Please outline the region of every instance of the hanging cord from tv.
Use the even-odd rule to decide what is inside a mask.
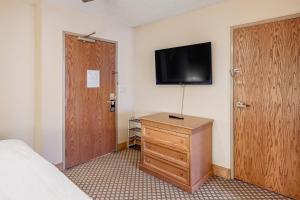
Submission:
[[[173,114],[169,115],[169,118],[177,119],[182,120],[184,120],[183,113],[184,100],[185,92],[185,85],[181,85],[182,89],[182,94],[181,103],[180,116],[176,115],[171,115]]]
[[[185,90],[185,85],[181,85],[182,89],[182,93],[181,104],[181,111],[180,112],[182,118],[183,115],[183,110],[184,104]]]

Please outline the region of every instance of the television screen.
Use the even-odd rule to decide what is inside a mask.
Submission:
[[[183,84],[181,85],[190,84],[212,84],[212,75],[211,52],[211,42],[196,44],[192,45],[172,48],[159,50],[155,50],[156,74],[156,84]]]

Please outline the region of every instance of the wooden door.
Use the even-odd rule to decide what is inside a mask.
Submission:
[[[300,199],[300,18],[291,19],[236,29],[233,32],[234,57],[233,60],[234,68],[238,70],[235,74],[234,79],[234,168],[235,178],[257,185],[293,198]]]
[[[114,151],[116,147],[115,112],[110,112],[111,104],[108,102],[115,93],[115,74],[116,45],[112,43],[102,41],[86,42],[80,40],[75,36],[65,35],[66,69],[66,98],[65,121],[65,167],[69,168],[87,161],[91,159]],[[100,84],[98,88],[97,85],[87,85],[87,70],[100,70],[93,73],[100,74]]]

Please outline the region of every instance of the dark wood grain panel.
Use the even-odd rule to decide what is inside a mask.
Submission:
[[[241,100],[251,105],[251,107],[243,109],[234,107],[234,131],[235,177],[248,182],[300,200],[300,18],[286,20],[242,28],[235,29],[233,33],[234,57],[234,66],[242,71],[234,77],[234,102]]]
[[[115,60],[116,54],[116,48],[115,44],[106,42],[101,42],[104,50],[102,57],[103,57],[103,63],[104,69],[103,73],[102,73],[104,77],[102,78],[106,81],[103,84],[103,88],[108,88],[104,90],[103,91],[103,97],[104,97],[103,101],[107,101],[109,99],[110,93],[115,93],[115,77],[116,77],[114,73],[115,72],[116,58]],[[107,153],[111,152],[115,149],[116,143],[116,138],[115,129],[116,131],[115,123],[109,123],[110,122],[115,122],[115,114],[114,112],[110,112],[110,104],[106,102],[105,107],[108,107],[108,109],[104,109],[104,114],[107,118],[105,127],[105,131],[103,135],[106,139],[106,143],[102,145],[104,146],[103,152]]]
[[[79,41],[76,36],[66,35],[65,39],[66,45],[66,106],[65,120],[66,133],[65,137],[66,163],[67,168],[83,163],[95,157],[109,153],[115,150],[116,145],[115,126],[115,112],[110,112],[110,105],[108,102],[110,93],[115,93],[115,82],[113,72],[115,70],[116,44],[100,41],[96,41],[95,43]],[[87,88],[87,70],[100,70],[100,88]]]

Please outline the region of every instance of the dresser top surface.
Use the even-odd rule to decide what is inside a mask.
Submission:
[[[183,115],[184,119],[183,120],[179,119],[177,119],[169,118],[169,115],[181,116],[179,114],[163,112],[159,113],[157,113],[140,117],[141,120],[144,121],[143,120],[161,123],[184,128],[193,130],[202,126],[213,123],[213,120],[211,119],[198,117],[186,115]]]

